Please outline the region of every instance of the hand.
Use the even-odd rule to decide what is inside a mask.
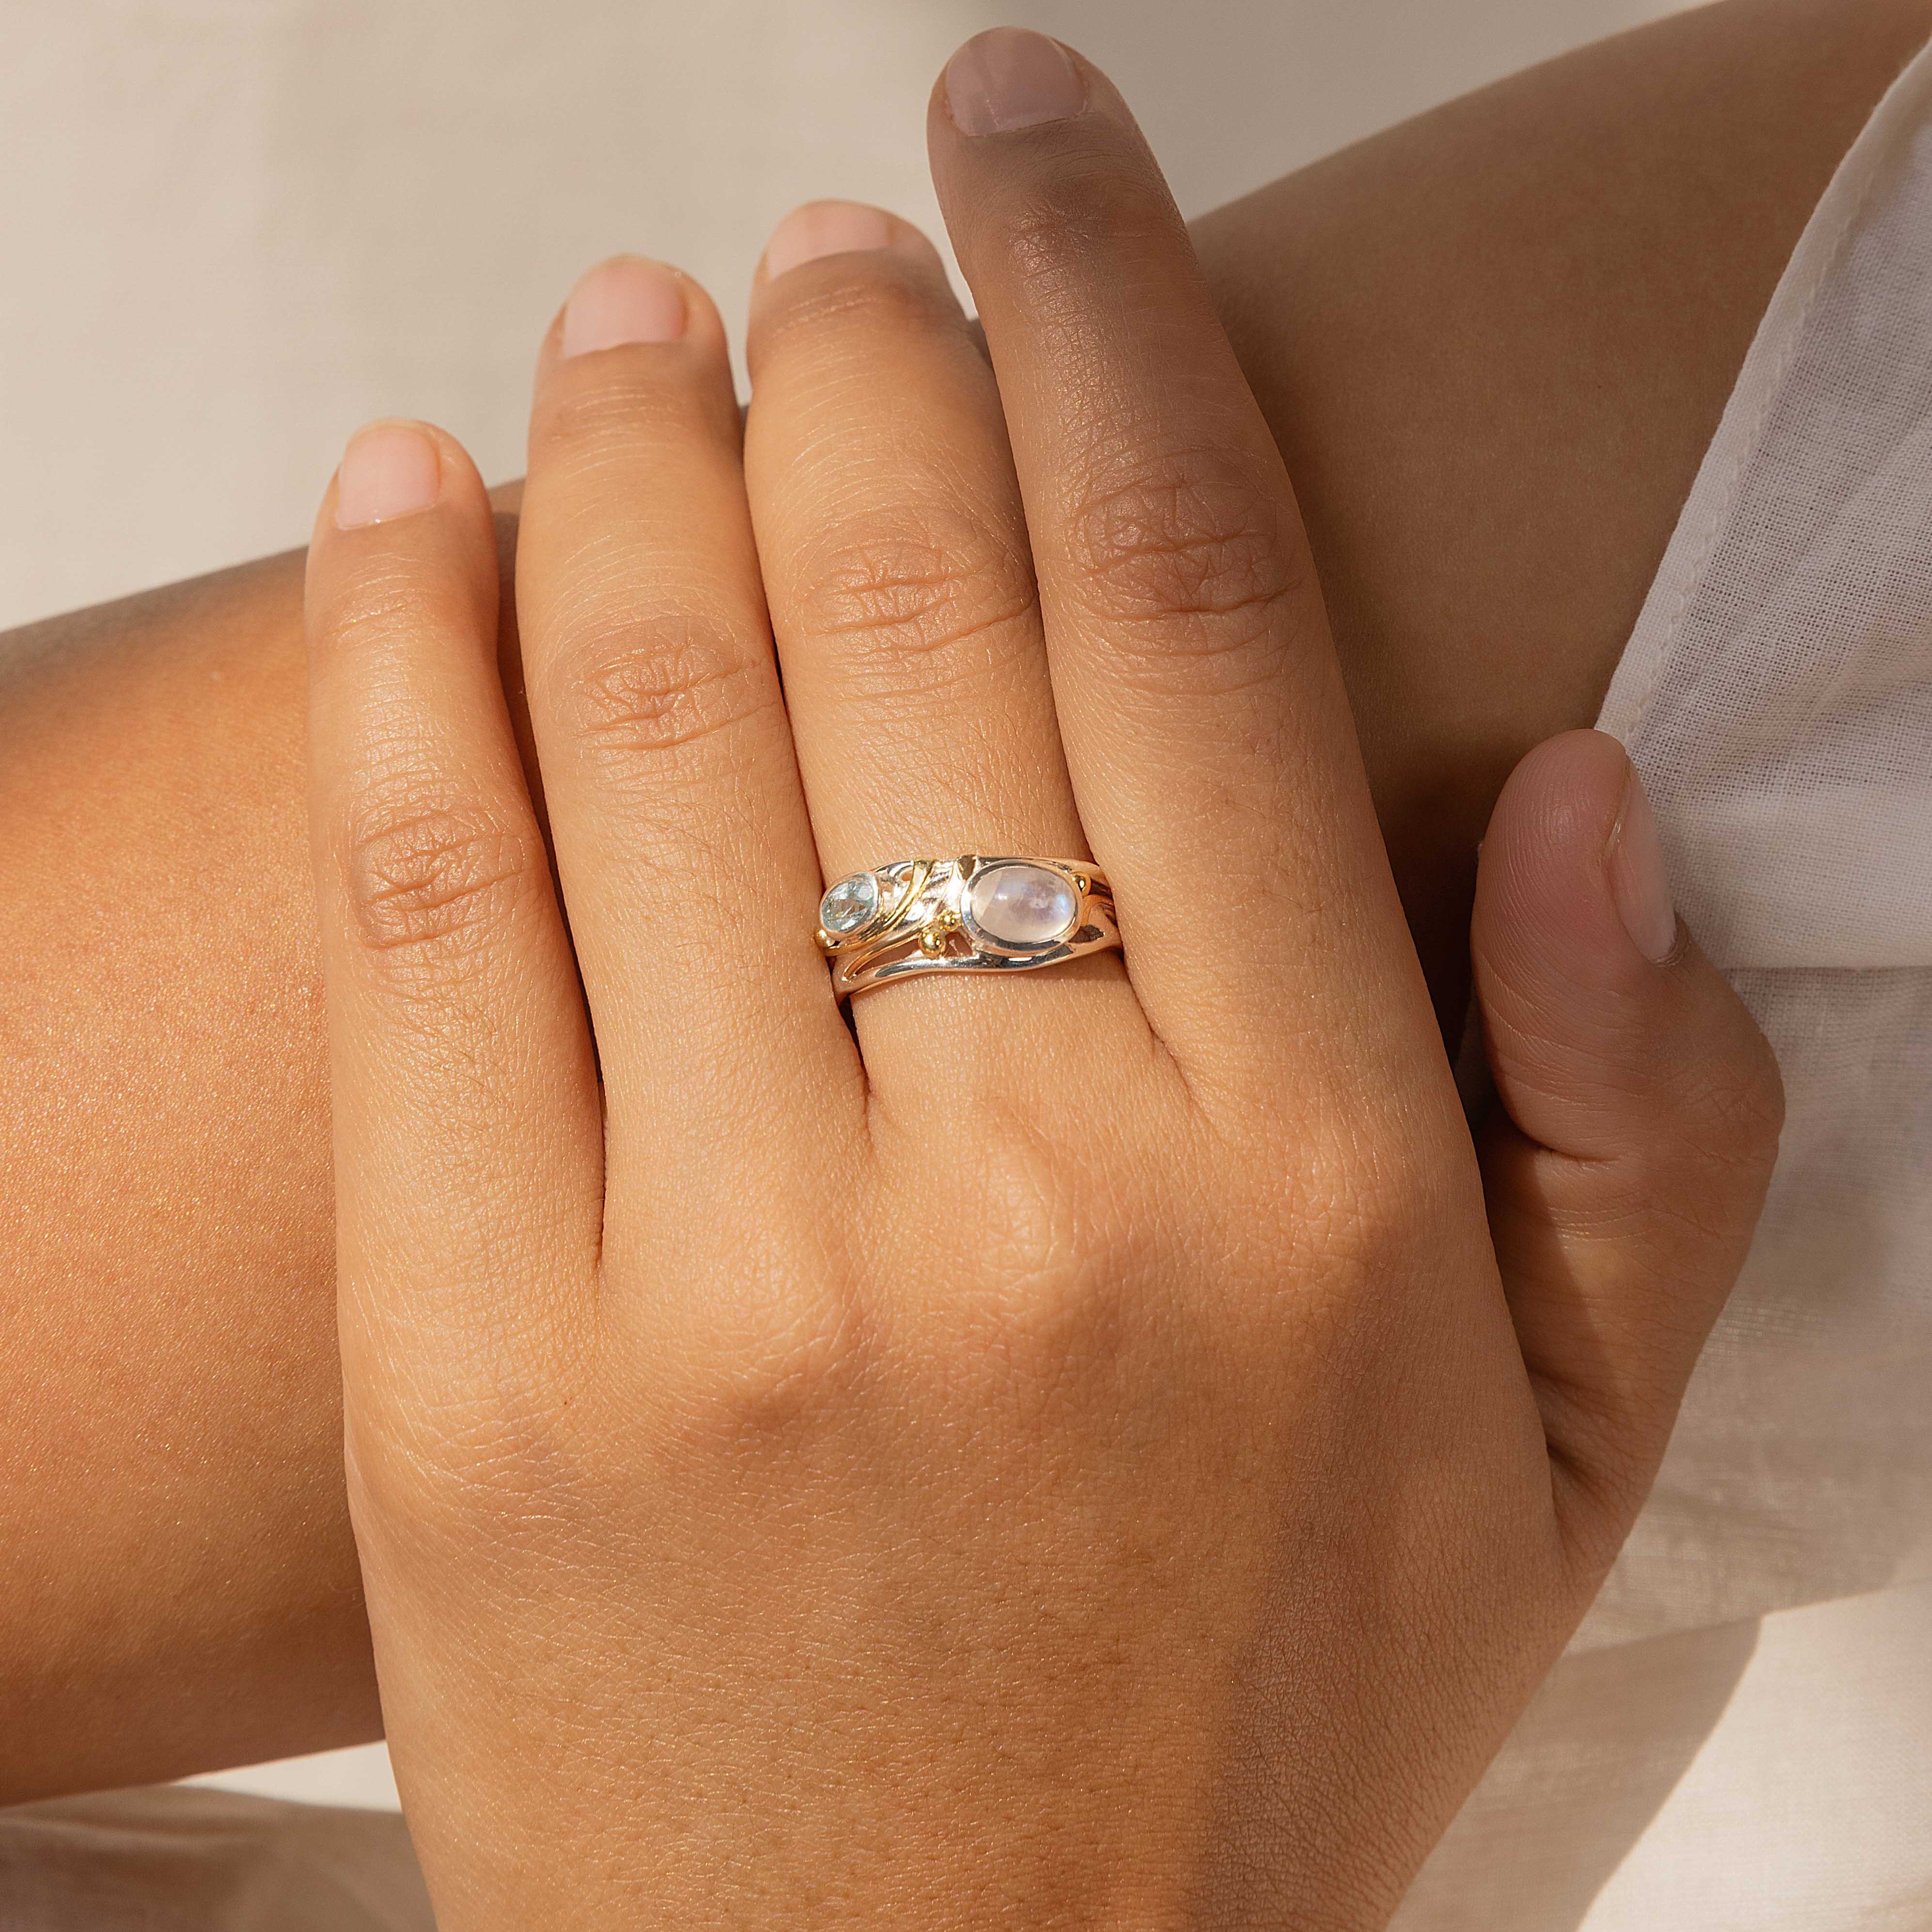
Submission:
[[[568,937],[494,670],[494,560],[481,484],[448,437],[389,424],[356,440],[325,503],[310,566],[311,811],[333,1060],[341,1318],[351,1497],[398,1776],[445,1932],[570,1925],[1378,1924],[1587,1603],[1648,1483],[1691,1361],[1747,1243],[1777,1136],[1776,1076],[1748,1018],[1670,916],[1641,793],[1616,746],[1584,733],[1533,753],[1499,805],[1484,856],[1474,946],[1504,1120],[1472,1148],[1388,872],[1287,478],[1208,306],[1158,171],[1105,78],[1036,37],[1003,31],[968,44],[934,97],[934,174],[992,352],[989,370],[926,242],[873,211],[806,209],[775,237],[754,302],[743,466],[722,328],[700,290],[650,263],[614,262],[580,283],[540,358],[517,579],[525,668]],[[1086,853],[1114,885],[1126,950],[1033,975],[912,981],[862,997],[848,1033],[812,938],[822,880],[914,852]]]

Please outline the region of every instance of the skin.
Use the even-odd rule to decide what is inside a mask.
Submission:
[[[1294,494],[1150,154],[1106,77],[1039,35],[1004,28],[967,44],[936,92],[928,128],[936,188],[983,326],[989,368],[928,241],[876,211],[820,204],[779,230],[753,298],[743,456],[722,325],[703,292],[652,263],[619,257],[580,282],[539,354],[514,592],[554,872],[496,669],[498,571],[482,482],[447,436],[386,424],[353,440],[319,520],[308,567],[309,810],[329,1042],[347,1485],[392,1756],[439,1923],[452,1931],[657,1925],[1380,1926],[1588,1602],[1648,1487],[1691,1364],[1748,1246],[1775,1153],[1782,1099],[1769,1049],[1670,911],[1654,822],[1620,748],[1587,732],[1541,746],[1490,817],[1472,943],[1502,1112],[1472,1145],[1384,847]],[[1110,879],[1126,948],[1040,974],[913,978],[842,1009],[796,906],[884,850],[949,849],[1093,855]],[[1209,946],[1193,882],[1205,865],[1223,918]]]
[[[0,951],[8,1094],[0,1118],[10,1476],[0,1496],[14,1588],[0,1652],[7,1798],[148,1779],[374,1736],[380,1723],[340,1478],[320,1004],[301,832],[299,560],[279,560],[15,634],[3,654]],[[1733,4],[1677,19],[1526,75],[1339,156],[1196,225],[1208,282],[1298,486],[1382,824],[1439,1012],[1459,1026],[1472,854],[1503,776],[1529,745],[1591,716],[1757,316],[1811,204],[1874,99],[1932,26],[1926,7]]]

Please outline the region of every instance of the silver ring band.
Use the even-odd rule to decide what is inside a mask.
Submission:
[[[1035,970],[1120,945],[1111,887],[1090,861],[969,854],[953,859],[899,859],[845,878],[830,887],[820,903],[818,944],[831,960],[836,992],[841,998],[888,980],[924,973]]]

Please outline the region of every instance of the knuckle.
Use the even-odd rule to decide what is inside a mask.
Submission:
[[[1708,1067],[1699,1082],[1693,1110],[1705,1126],[1701,1141],[1707,1156],[1760,1190],[1774,1162],[1784,1122],[1785,1101],[1782,1078],[1774,1054],[1762,1032],[1740,1012],[1740,1037],[1733,1048]]]
[[[1419,1259],[1439,1246],[1441,1228],[1453,1222],[1446,1176],[1406,1138],[1364,1135],[1359,1124],[1312,1138],[1304,1152],[1300,1172],[1286,1192],[1293,1210],[1282,1218],[1298,1250],[1319,1263],[1317,1274],[1352,1292],[1414,1270]]]
[[[412,719],[406,686],[392,675],[399,658],[413,662],[434,657],[454,640],[493,635],[496,624],[494,604],[484,600],[483,584],[466,572],[452,569],[403,547],[412,539],[400,534],[389,538],[390,550],[372,557],[352,576],[333,572],[322,573],[322,582],[310,592],[314,620],[329,656],[352,666],[360,700],[374,723],[373,737],[386,748],[406,739]],[[408,532],[406,521],[399,526],[373,526],[379,538],[386,527]]]
[[[845,646],[841,671],[896,689],[942,686],[967,670],[982,670],[987,656],[1024,643],[1021,627],[1034,607],[1035,592],[1029,560],[968,514],[907,514],[858,536],[844,535],[808,552],[799,563],[795,622],[800,635],[818,644]]]
[[[880,1356],[880,1323],[844,1278],[806,1282],[788,1276],[762,1284],[755,1300],[715,1304],[702,1346],[681,1352],[676,1365],[658,1375],[660,1412],[668,1421],[670,1453],[679,1456],[697,1444],[756,1457],[790,1449],[845,1408],[875,1369]]]
[[[1357,1072],[1341,1066],[1310,1072],[1286,1094],[1216,1096],[1212,1117],[1204,1124],[1216,1171],[1244,1175],[1246,1185],[1222,1193],[1222,1210],[1240,1232],[1249,1279],[1296,1282],[1295,1304],[1312,1309],[1326,1297],[1339,1308],[1359,1300],[1366,1290],[1372,1304],[1386,1305],[1388,1284],[1438,1270],[1443,1256],[1443,1230],[1465,1222],[1470,1210],[1469,1177],[1456,1155],[1462,1142],[1445,1126],[1421,1130],[1400,1096],[1364,1093]],[[1250,1151],[1258,1144],[1274,1150],[1270,1161],[1257,1168]]]
[[[811,278],[760,317],[752,347],[759,371],[773,358],[803,352],[818,359],[832,350],[871,357],[880,342],[938,327],[960,326],[936,303],[932,292],[892,257],[867,260],[864,268],[830,280]]]
[[[323,630],[338,650],[350,656],[369,655],[393,649],[397,637],[410,635],[422,625],[430,600],[421,568],[393,556],[378,557],[356,577],[330,586],[322,604]]]
[[[1690,1058],[1664,1067],[1652,1088],[1652,1104],[1662,1110],[1658,1131],[1598,1170],[1588,1199],[1564,1218],[1574,1232],[1609,1234],[1668,1231],[1670,1246],[1728,1252],[1751,1232],[1775,1165],[1784,1118],[1784,1091],[1776,1060],[1768,1043],[1740,1004]]]
[[[1107,432],[1076,455],[1059,508],[1074,596],[1094,622],[1116,632],[1121,675],[1164,695],[1179,677],[1198,690],[1213,659],[1226,660],[1220,676],[1233,687],[1261,676],[1270,664],[1278,610],[1312,580],[1283,478],[1254,444],[1251,424],[1228,419],[1225,437],[1213,425],[1182,440],[1150,410],[1120,407],[1120,380],[1102,360],[1093,322],[1096,303],[1118,302],[1120,284],[1144,284],[1160,272],[1174,244],[1173,208],[1160,184],[1112,155],[1064,164],[1036,189],[1009,201],[988,218],[1023,312],[1072,386],[1108,397]]]
[[[1623,1544],[1654,1480],[1656,1457],[1648,1442],[1634,1434],[1628,1414],[1598,1392],[1566,1389],[1540,1376],[1535,1390],[1567,1550],[1582,1588],[1594,1592]]]
[[[446,783],[409,784],[391,778],[357,800],[352,807],[344,843],[344,876],[352,912],[364,944],[374,953],[404,958],[460,957],[473,953],[516,914],[538,864],[531,832],[477,800],[458,796]]]
[[[1077,595],[1090,619],[1114,631],[1126,674],[1165,683],[1178,662],[1196,682],[1204,666],[1224,659],[1223,678],[1232,686],[1258,674],[1282,607],[1298,590],[1301,578],[1290,561],[1296,554],[1275,490],[1248,465],[1222,452],[1186,446],[1172,450],[1100,455],[1073,498],[1066,526]]]
[[[544,464],[577,477],[656,448],[707,440],[713,428],[697,386],[626,363],[592,358],[578,368],[566,364],[563,379],[544,384],[532,425],[532,444],[542,448]]]
[[[604,613],[584,621],[559,653],[552,681],[554,709],[576,741],[593,760],[618,770],[656,760],[711,740],[779,703],[776,681],[768,655],[726,625],[690,614],[654,612],[622,615]]]
[[[1174,218],[1164,190],[1114,156],[1071,158],[990,213],[988,238],[1005,265],[1028,321],[1052,336],[1084,334],[1082,320],[1096,280],[1107,276],[1112,260],[1168,243]]]
[[[982,1101],[980,1126],[964,1153],[970,1183],[963,1196],[976,1206],[972,1236],[985,1272],[1001,1300],[1024,1312],[1035,1302],[1036,1288],[1049,1290],[1084,1273],[1080,1258],[1093,1243],[1089,1202],[1075,1158],[1053,1132],[1046,1117],[1021,1107]]]
[[[1135,1305],[1142,1286],[1159,1274],[1144,1265],[1150,1234],[1127,1190],[1106,1186],[1068,1140],[1038,1115],[992,1106],[984,1109],[970,1143],[959,1150],[974,1214],[952,1234],[976,1282],[974,1294],[948,1318],[964,1326],[946,1352],[993,1378],[994,1388],[1034,1412],[1110,1384],[1130,1336],[1145,1324]]]
[[[503,1372],[488,1392],[466,1384],[437,1399],[419,1389],[405,1402],[398,1394],[358,1405],[345,1438],[350,1492],[359,1527],[413,1540],[428,1537],[466,1541],[480,1524],[527,1525],[532,1499],[560,1500],[581,1484],[584,1472],[566,1419],[570,1406],[566,1379],[542,1379],[523,1370]]]

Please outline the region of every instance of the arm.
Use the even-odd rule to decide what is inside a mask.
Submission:
[[[0,1798],[146,1779],[370,1737],[380,1729],[355,1558],[342,1498],[321,1034],[301,818],[300,560],[286,557],[33,628],[0,646],[0,1298],[8,1340],[0,1376],[8,1444],[0,1524],[14,1584],[0,1639]],[[1298,484],[1397,880],[1444,1018],[1460,1024],[1473,850],[1502,778],[1529,744],[1592,716],[1754,327],[1808,211],[1873,101],[1932,26],[1928,0],[1776,1],[1685,15],[1523,76],[1348,151],[1196,225],[1234,342]]]
[[[1295,478],[1333,620],[1381,823],[1445,1032],[1462,1024],[1474,850],[1504,777],[1532,743],[1594,718],[1760,319],[1812,208],[1882,92],[1932,32],[1926,0],[1732,0],[1609,40],[1450,104],[1269,186],[1194,224],[1196,237],[1234,344]]]

